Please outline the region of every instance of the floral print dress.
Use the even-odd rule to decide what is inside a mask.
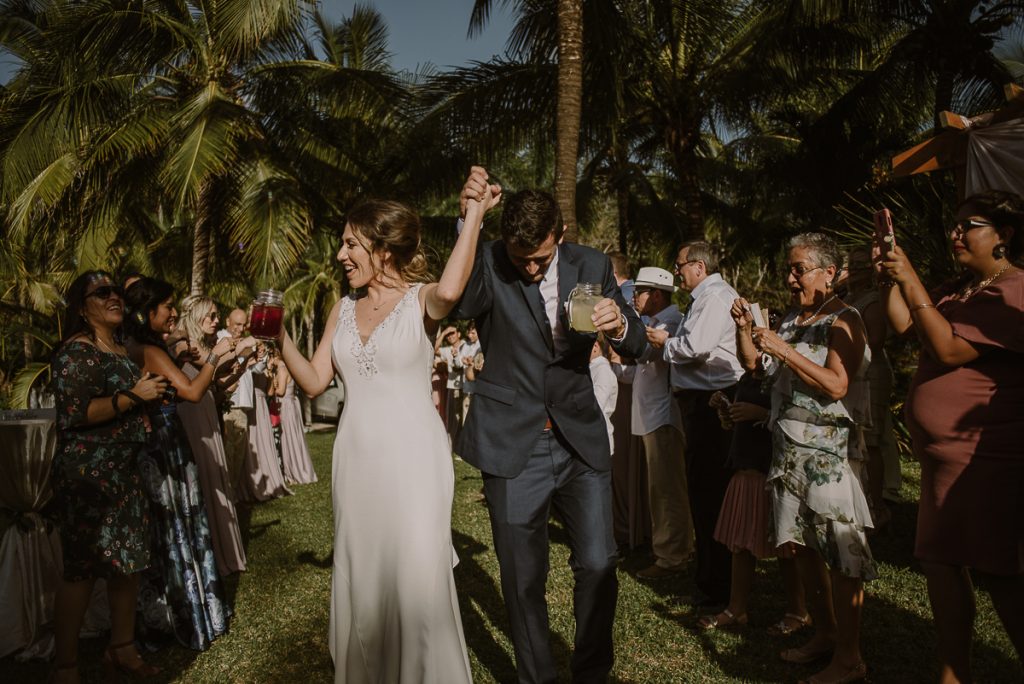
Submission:
[[[196,650],[206,650],[216,637],[226,632],[231,611],[224,598],[224,589],[216,566],[207,512],[200,483],[198,468],[177,410],[172,387],[162,402],[148,406],[150,429],[148,443],[139,455],[139,470],[150,501],[153,567],[142,574],[139,596],[139,625],[148,636],[151,631],[173,635],[181,644]]]
[[[817,550],[830,568],[848,576],[871,580],[878,575],[866,538],[865,527],[873,526],[862,485],[851,466],[851,460],[863,460],[863,441],[858,424],[868,415],[865,376],[871,353],[865,346],[865,358],[857,374],[850,381],[850,390],[844,398],[836,401],[807,385],[788,367],[775,363],[772,374],[772,393],[773,458],[768,477],[773,509],[772,533],[775,545],[793,542]],[[793,346],[794,350],[823,367],[826,361],[830,331],[837,318],[846,311],[855,311],[847,307],[806,326],[798,325],[795,311],[784,320],[778,331],[779,336]]]
[[[86,424],[88,405],[93,398],[111,397],[116,390],[130,390],[140,378],[139,366],[126,357],[103,351],[86,342],[70,341],[56,353],[52,366],[53,386],[56,400],[58,441],[53,468],[56,509],[60,528],[65,579],[69,581],[131,574],[145,569],[150,564],[150,550],[148,541],[149,505],[142,488],[137,458],[147,438],[142,408],[134,407],[116,419],[93,425]]]

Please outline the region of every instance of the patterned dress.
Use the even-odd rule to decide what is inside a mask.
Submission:
[[[142,408],[134,407],[117,419],[94,425],[86,425],[87,408],[93,398],[112,396],[115,390],[130,390],[140,378],[139,368],[128,358],[105,352],[86,342],[73,341],[64,345],[56,354],[52,365],[53,385],[56,400],[58,441],[53,468],[56,510],[59,521],[65,580],[72,581],[95,577],[104,578],[135,573],[145,569],[150,564],[148,502],[141,486],[137,457],[146,440]]]
[[[201,488],[198,469],[173,399],[169,398],[160,405],[150,407],[149,415],[151,429],[147,446],[140,454],[140,471],[149,499],[152,519],[153,567],[143,574],[139,597],[140,624],[146,628],[173,635],[182,644],[197,650],[207,649],[214,639],[227,631],[227,621],[230,614],[216,565],[206,507]]]
[[[872,524],[864,491],[851,466],[851,460],[863,460],[863,440],[857,424],[869,413],[865,377],[870,359],[870,351],[865,346],[865,358],[856,376],[850,380],[850,390],[843,399],[835,401],[807,385],[788,367],[773,363],[772,389],[773,460],[768,475],[773,510],[772,535],[776,547],[790,541],[817,550],[830,568],[848,576],[870,580],[877,576],[876,567],[866,539],[865,528]],[[797,324],[797,313],[789,314],[777,333],[799,353],[823,367],[826,361],[830,331],[837,318],[845,311],[855,311],[847,307],[806,326]]]

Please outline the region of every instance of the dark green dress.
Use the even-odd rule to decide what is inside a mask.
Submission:
[[[72,340],[56,353],[52,366],[53,384],[56,400],[58,440],[53,470],[55,499],[60,528],[65,580],[72,581],[94,577],[103,578],[134,573],[146,568],[151,560],[148,539],[149,503],[142,489],[137,461],[139,452],[147,440],[142,408],[135,407],[117,419],[94,425],[85,425],[87,407],[92,399],[111,396],[115,390],[130,390],[141,376],[138,366],[128,358],[105,352],[90,344]]]

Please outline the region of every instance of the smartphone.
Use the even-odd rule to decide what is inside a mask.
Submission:
[[[766,320],[758,303],[752,303],[750,306],[750,310],[753,320],[754,325],[757,327],[763,328],[767,327]]]
[[[884,247],[883,253],[887,251],[892,251],[896,244],[891,213],[886,207],[874,213],[875,237],[876,241],[879,247]]]

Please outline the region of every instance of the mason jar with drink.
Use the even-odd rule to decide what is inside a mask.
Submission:
[[[567,301],[567,310],[571,328],[579,332],[596,332],[596,327],[593,321],[593,317],[596,304],[604,298],[600,283],[579,283],[571,292]]]
[[[249,320],[249,330],[253,337],[264,340],[276,340],[280,337],[284,314],[283,299],[283,292],[277,290],[269,289],[258,293],[257,297],[253,300]]]

